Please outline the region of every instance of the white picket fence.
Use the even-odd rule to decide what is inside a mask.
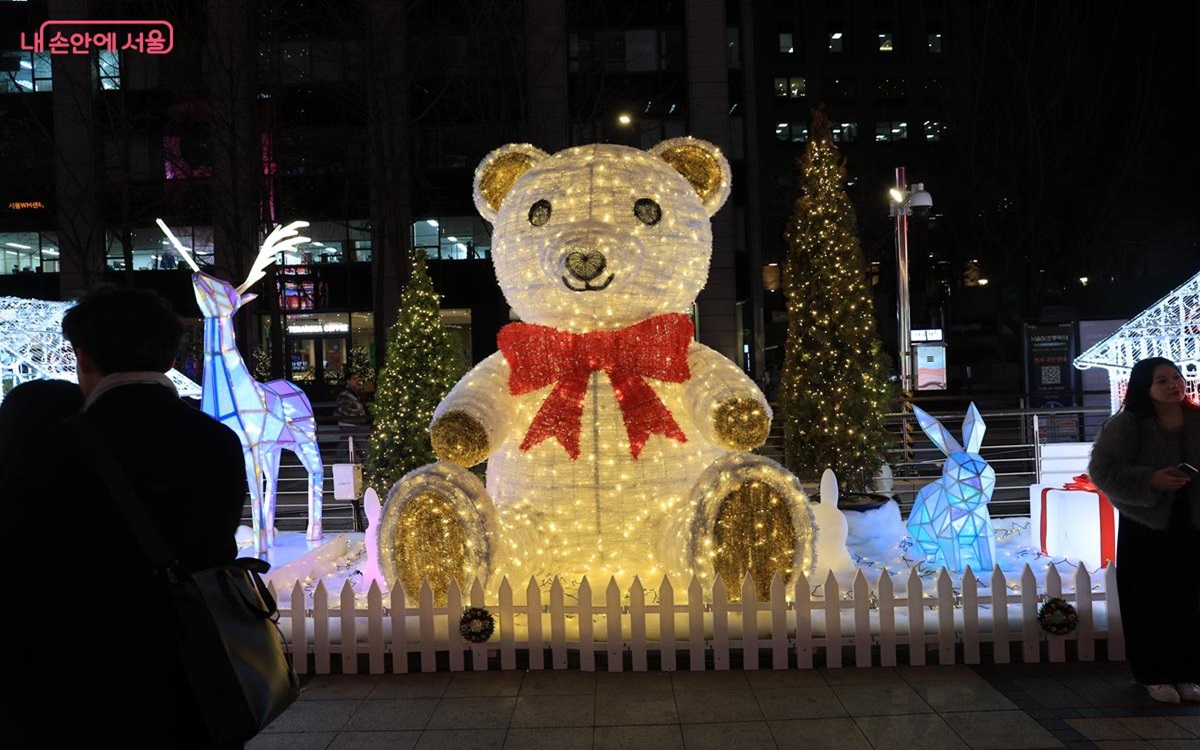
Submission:
[[[775,669],[811,668],[819,650],[827,667],[844,667],[844,649],[858,668],[876,665],[892,667],[906,650],[908,665],[981,663],[981,645],[990,642],[992,663],[1008,663],[1011,643],[1019,643],[1022,662],[1039,662],[1044,641],[1049,662],[1066,661],[1068,639],[1076,642],[1074,657],[1082,662],[1096,659],[1096,641],[1107,640],[1107,659],[1124,660],[1124,644],[1113,567],[1104,570],[1104,592],[1093,591],[1091,577],[1081,565],[1076,571],[1074,592],[1062,592],[1062,581],[1054,566],[1047,571],[1044,596],[1039,596],[1035,575],[1026,564],[1015,595],[999,567],[992,573],[987,591],[980,593],[977,579],[968,568],[957,590],[945,568],[936,577],[936,594],[927,595],[915,568],[909,577],[906,596],[894,597],[892,578],[884,572],[874,592],[860,570],[845,595],[831,571],[823,585],[823,596],[814,597],[807,581],[799,579],[788,602],[781,577],[775,576],[769,602],[757,602],[753,580],[742,581],[740,601],[730,601],[727,587],[718,576],[708,597],[694,577],[680,599],[666,577],[651,597],[636,578],[626,593],[610,580],[602,606],[593,603],[592,591],[585,578],[572,602],[557,579],[547,595],[531,580],[522,603],[514,604],[513,589],[504,578],[494,600],[489,601],[478,581],[471,588],[468,602],[456,584],[451,584],[445,606],[435,606],[433,594],[426,583],[414,602],[398,583],[386,598],[377,584],[372,583],[363,609],[348,581],[335,602],[321,582],[309,596],[299,582],[281,602],[281,628],[294,649],[297,672],[331,673],[336,653],[341,674],[358,673],[362,654],[370,674],[409,672],[409,654],[416,654],[419,671],[452,670],[517,669],[520,653],[529,669],[595,669],[601,653],[608,671],[647,671],[654,655],[656,669],[674,671],[683,652],[690,670],[728,670],[740,657],[741,669],[759,669],[761,656]],[[1060,596],[1074,604],[1080,618],[1076,630],[1065,636],[1047,635],[1035,618],[1043,598]],[[467,605],[486,608],[495,617],[495,633],[487,643],[473,644],[459,637],[458,622]]]

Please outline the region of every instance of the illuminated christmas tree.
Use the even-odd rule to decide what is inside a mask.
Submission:
[[[358,376],[362,384],[373,383],[375,376],[375,371],[367,347],[353,347],[349,349],[346,367],[349,373],[353,374]]]
[[[829,122],[822,112],[815,110],[811,130],[812,135],[800,162],[799,197],[785,234],[790,246],[784,269],[784,285],[789,323],[780,395],[785,423],[785,463],[798,477],[815,480],[825,468],[832,468],[845,489],[867,489],[882,461],[890,441],[884,426],[884,415],[894,407],[895,389],[888,379],[889,361],[880,348],[865,264],[857,236],[855,212],[844,189],[846,172],[833,141]]]
[[[366,464],[366,482],[384,496],[403,475],[416,468],[437,460],[431,448],[429,430],[434,409],[465,371],[459,336],[441,322],[439,297],[425,268],[423,257],[414,260],[411,278],[400,299],[398,319],[389,332],[385,365],[379,375],[372,411],[373,425]]]

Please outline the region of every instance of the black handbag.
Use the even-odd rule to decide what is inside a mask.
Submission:
[[[291,664],[291,656],[278,625],[279,615],[276,602],[260,576],[269,570],[269,564],[256,558],[244,558],[189,574],[181,570],[158,530],[154,527],[113,454],[83,413],[69,420],[72,429],[89,450],[92,462],[154,567],[167,580],[174,609],[171,623],[189,682],[213,742],[247,741],[268,725],[299,697],[299,680]]]

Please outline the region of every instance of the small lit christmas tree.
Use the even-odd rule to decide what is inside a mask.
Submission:
[[[361,384],[366,385],[374,382],[375,372],[367,347],[353,347],[349,349],[346,367],[348,372],[358,376]]]
[[[857,235],[855,213],[843,186],[846,175],[841,156],[833,144],[829,120],[819,110],[814,112],[810,139],[800,163],[799,197],[785,234],[790,247],[784,270],[784,288],[788,313],[788,331],[780,394],[785,420],[785,464],[801,478],[815,480],[827,468],[832,468],[844,488],[852,490],[867,489],[884,459],[890,440],[884,425],[884,415],[894,407],[896,388],[888,381],[889,361],[882,351],[876,328],[866,269]]]
[[[463,374],[465,367],[459,337],[441,323],[439,297],[425,268],[423,256],[414,259],[412,278],[400,298],[398,319],[389,331],[385,364],[380,373],[372,409],[373,423],[365,469],[367,483],[384,497],[398,479],[409,471],[437,460],[431,449],[429,427],[434,409]]]
[[[261,382],[265,382],[270,379],[271,371],[271,361],[270,348],[266,343],[255,347],[252,351],[252,365],[254,378]]]

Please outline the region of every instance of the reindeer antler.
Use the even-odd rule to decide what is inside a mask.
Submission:
[[[199,268],[189,252],[181,243],[160,218],[155,220],[160,228],[170,240],[176,250],[193,270],[195,272],[199,272]]]
[[[244,293],[249,287],[264,277],[264,269],[273,262],[277,253],[293,249],[298,245],[309,242],[310,237],[298,235],[298,230],[310,224],[304,221],[296,221],[284,226],[278,226],[266,237],[249,273],[247,278],[236,290],[239,295]]]

